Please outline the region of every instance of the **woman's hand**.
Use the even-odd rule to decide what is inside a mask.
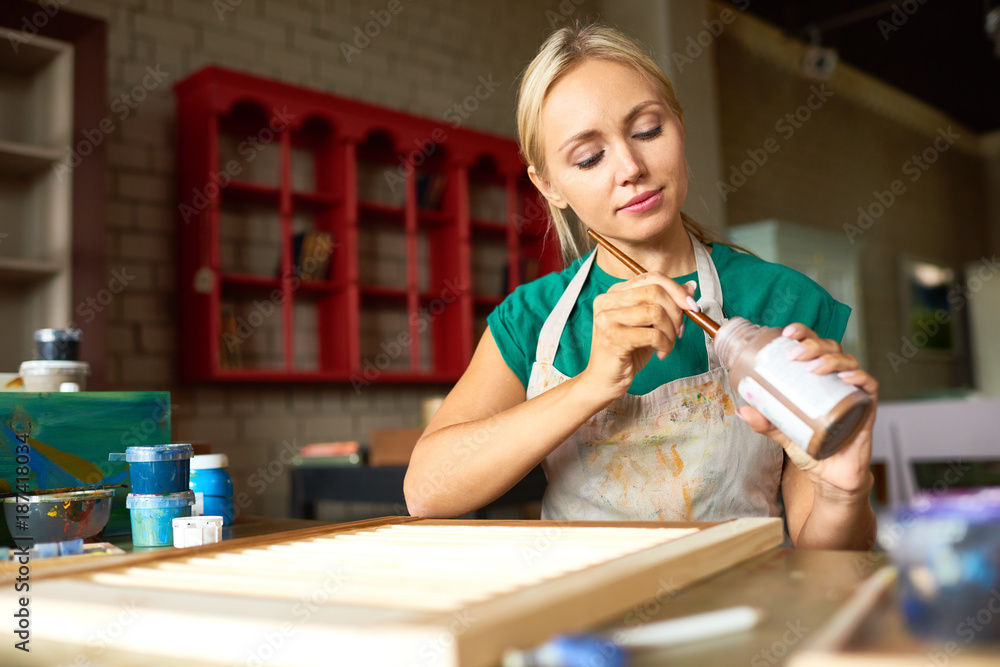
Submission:
[[[606,404],[625,394],[636,374],[648,363],[654,352],[662,359],[672,350],[676,339],[682,336],[684,329],[684,310],[699,310],[693,299],[695,284],[693,280],[683,286],[660,272],[649,272],[613,286],[604,294],[598,296],[593,303],[594,318],[590,361],[580,377],[592,395],[598,397]]]
[[[757,410],[749,406],[739,408],[738,413],[755,431],[772,438],[782,446],[792,463],[805,472],[813,483],[817,494],[827,498],[848,501],[867,496],[871,483],[870,465],[875,408],[853,440],[830,457],[820,460],[814,459],[775,427]],[[812,361],[811,373],[824,374],[837,372],[843,381],[862,389],[877,406],[878,384],[874,377],[859,368],[858,360],[853,356],[845,353],[835,340],[823,339],[803,324],[795,323],[785,328],[782,335],[800,341],[798,356],[793,357],[800,361]]]

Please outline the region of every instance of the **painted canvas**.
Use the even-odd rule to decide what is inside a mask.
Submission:
[[[166,392],[77,392],[55,393],[0,392],[0,492],[14,491],[17,446],[23,443],[29,444],[29,488],[34,490],[125,483],[129,482],[127,462],[108,462],[108,453],[123,452],[130,446],[170,443],[170,394]],[[125,501],[128,489],[117,489],[112,514],[104,535],[127,534],[130,526]],[[4,522],[0,521],[0,543],[11,544],[12,540]]]

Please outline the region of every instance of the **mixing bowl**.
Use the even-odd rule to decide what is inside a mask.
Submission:
[[[114,489],[89,490],[50,494],[35,492],[31,495],[4,498],[4,516],[11,535],[16,540],[25,540],[30,537],[33,543],[56,542],[77,539],[88,539],[101,535],[110,517]],[[27,512],[18,512],[19,506],[27,506]]]

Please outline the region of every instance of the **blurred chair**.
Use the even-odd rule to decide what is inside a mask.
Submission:
[[[908,502],[920,488],[917,482],[916,464],[934,462],[945,464],[940,476],[931,486],[931,490],[946,490],[970,485],[967,461],[1000,461],[1000,398],[972,398],[880,403],[873,436],[873,462],[884,462],[886,466],[887,495],[890,507],[896,508]]]

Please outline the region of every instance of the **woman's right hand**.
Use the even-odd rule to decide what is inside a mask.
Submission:
[[[654,352],[662,359],[668,355],[684,331],[684,310],[699,311],[693,298],[695,287],[694,280],[682,285],[662,273],[648,272],[624,282],[615,284],[607,292],[596,297],[593,303],[594,318],[590,361],[579,379],[587,384],[589,395],[601,397],[607,404],[625,394],[637,373],[648,363]]]

